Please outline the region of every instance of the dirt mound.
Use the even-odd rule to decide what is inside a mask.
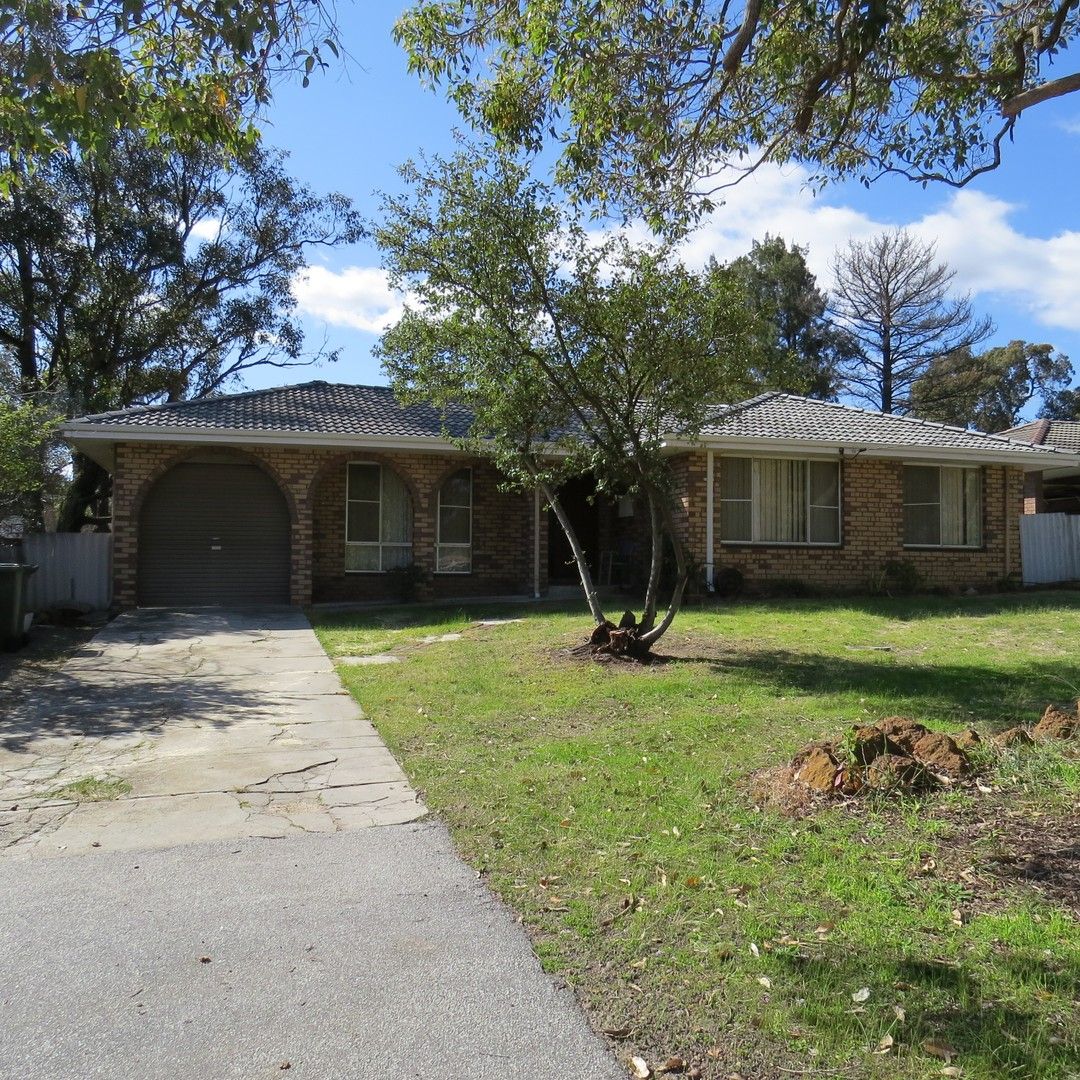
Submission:
[[[1037,741],[1052,739],[1069,739],[1080,734],[1080,717],[1075,713],[1071,715],[1053,705],[1049,705],[1040,720],[1031,731],[1032,738]]]
[[[805,810],[806,798],[853,796],[864,791],[909,792],[962,781],[975,771],[970,754],[984,744],[979,732],[971,727],[954,735],[933,731],[911,719],[893,715],[874,724],[854,726],[848,739],[832,742],[818,741],[807,744],[795,754],[789,765],[763,770],[756,774],[751,788],[758,802],[797,811]],[[1000,749],[1046,740],[1080,738],[1080,717],[1051,704],[1033,729],[1017,726],[991,738],[990,745]]]

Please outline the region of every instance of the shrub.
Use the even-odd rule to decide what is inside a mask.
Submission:
[[[716,595],[722,598],[733,598],[738,596],[742,593],[745,583],[744,574],[736,566],[721,567],[715,574],[713,590]]]
[[[815,596],[819,593],[814,587],[804,580],[796,578],[779,578],[767,583],[766,588],[767,595],[782,598],[806,598]]]
[[[920,582],[920,575],[915,565],[909,561],[890,560],[884,564],[883,569],[885,584],[885,590],[889,595],[898,596],[904,596],[913,594],[918,590]]]
[[[405,566],[393,568],[387,572],[387,579],[391,590],[397,599],[403,602],[409,602],[416,599],[420,587],[427,583],[429,575],[425,570],[415,563],[411,563]]]

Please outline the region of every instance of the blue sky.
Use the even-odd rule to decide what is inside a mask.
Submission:
[[[827,288],[829,263],[837,246],[892,225],[904,225],[938,244],[939,253],[957,272],[957,288],[972,293],[976,310],[992,315],[999,328],[992,344],[1020,338],[1051,343],[1080,363],[1080,94],[1035,108],[1025,117],[1000,169],[961,191],[887,177],[868,190],[856,184],[835,185],[814,198],[797,169],[766,168],[738,187],[686,245],[686,261],[698,265],[711,254],[723,260],[738,256],[767,231],[808,247],[811,266]],[[280,86],[263,124],[264,141],[289,151],[291,172],[318,191],[338,190],[351,196],[364,213],[375,213],[378,191],[397,188],[396,166],[420,150],[448,150],[458,115],[438,94],[426,90],[407,72],[404,55],[392,41],[391,28],[401,6],[394,3],[340,5],[341,39],[351,58],[347,65],[313,77],[310,87]],[[332,381],[385,382],[371,351],[380,329],[392,320],[401,302],[387,288],[376,249],[359,245],[320,255],[295,289],[312,344],[324,339],[343,351],[337,364],[288,371],[292,382],[321,377]],[[251,372],[252,387],[282,382],[281,371]]]

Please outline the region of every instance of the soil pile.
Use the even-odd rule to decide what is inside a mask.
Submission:
[[[977,730],[969,728],[953,735],[932,731],[918,722],[902,717],[888,717],[874,724],[853,727],[846,740],[812,742],[798,751],[788,766],[768,768],[755,775],[754,794],[760,801],[800,810],[816,797],[843,798],[871,791],[910,792],[958,782],[973,776],[976,771],[975,753],[985,742]],[[1071,712],[1049,704],[1039,722],[1029,729],[1019,725],[990,738],[989,746],[996,750],[1051,740],[1080,738],[1080,705]]]

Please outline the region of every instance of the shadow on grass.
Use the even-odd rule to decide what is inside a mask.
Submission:
[[[687,611],[721,616],[753,611],[770,612],[790,611],[808,615],[853,611],[907,622],[929,619],[963,617],[976,618],[1022,613],[1032,613],[1068,610],[1080,612],[1080,589],[1056,589],[1047,591],[971,596],[946,596],[918,595],[907,597],[880,597],[858,596],[804,598],[769,598],[705,599],[685,605]]]
[[[801,1019],[804,1026],[821,1029],[833,1041],[873,1044],[887,1028],[907,1052],[924,1055],[929,1067],[935,1060],[921,1048],[929,1038],[954,1049],[958,1063],[980,1075],[1013,1076],[1029,1078],[1071,1077],[1080,1065],[1080,1050],[1065,1029],[1054,1031],[1046,1016],[1015,1001],[1002,1001],[983,976],[958,966],[912,956],[867,955],[854,947],[830,958],[778,957],[790,970],[791,981],[828,988],[831,997],[816,1009],[811,998]],[[1073,1000],[1080,996],[1080,967],[1074,963],[1061,964],[1041,953],[1008,950],[988,961],[1001,969],[1000,983],[1015,989],[1020,996],[1053,991]],[[865,1011],[837,1007],[831,991],[846,1002],[847,988],[870,984],[875,989]],[[902,1005],[906,1014],[903,1023],[893,1024],[892,1004]]]
[[[977,664],[945,664],[877,663],[823,654],[759,648],[750,652],[715,656],[675,657],[674,662],[707,665],[718,678],[736,677],[758,686],[768,686],[780,694],[831,695],[849,693],[870,699],[883,698],[924,718],[963,716],[999,728],[1035,720],[1047,703],[1075,700],[1080,674],[1074,661],[1029,661],[1022,670],[1011,671]]]

